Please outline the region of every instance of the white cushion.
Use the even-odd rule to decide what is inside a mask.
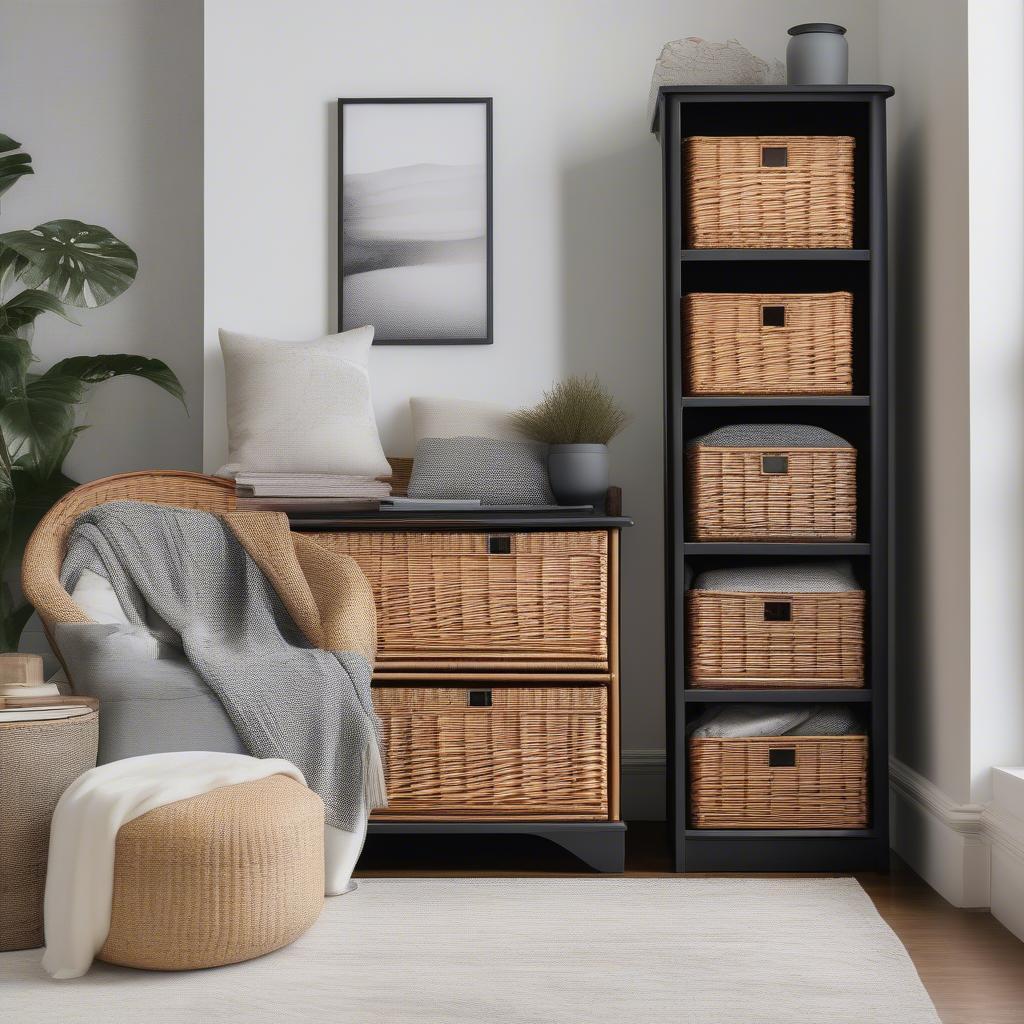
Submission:
[[[70,596],[84,614],[93,622],[102,624],[131,625],[130,621],[125,613],[109,580],[89,569],[82,569],[78,581]]]
[[[229,461],[219,472],[228,476],[241,472],[288,472],[390,477],[391,471],[381,446],[372,406],[368,366],[373,327],[363,327],[308,342],[279,341],[223,330],[219,332],[225,367],[229,452]]]
[[[409,400],[411,413],[414,445],[424,438],[442,438],[475,437],[505,440],[522,439],[522,435],[513,425],[508,408],[497,404],[462,399],[431,397],[413,397]]]

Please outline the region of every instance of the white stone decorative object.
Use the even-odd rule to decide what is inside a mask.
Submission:
[[[663,48],[653,71],[648,107],[648,122],[653,119],[659,87],[673,85],[753,85],[786,84],[786,66],[779,60],[766,61],[753,54],[737,40],[732,39],[724,43],[709,42],[696,36],[667,42]]]

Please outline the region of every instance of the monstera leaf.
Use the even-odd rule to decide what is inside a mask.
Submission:
[[[14,335],[0,334],[0,406],[4,403],[10,395],[17,392],[25,384],[25,376],[33,358],[30,343],[25,339]]]
[[[43,381],[50,377],[75,379],[82,385],[101,383],[116,376],[130,375],[149,380],[185,404],[183,387],[173,371],[161,360],[126,354],[108,354],[104,355],[71,357],[58,362],[38,379]]]
[[[14,252],[24,262],[15,272],[29,287],[43,289],[61,301],[75,306],[92,308],[109,302],[128,288],[136,276],[138,265],[134,251],[104,228],[74,220],[57,220],[42,224],[31,230],[20,230],[0,234],[0,245]]]
[[[82,393],[83,384],[72,377],[54,377],[46,379],[40,377],[29,379],[23,388],[8,396],[0,410],[0,426],[9,450],[13,453],[24,450],[23,466],[34,478],[44,479],[52,475],[59,469],[73,442],[75,434],[75,406]]]
[[[15,141],[8,136],[0,133],[0,154],[5,154],[0,156],[0,196],[4,193],[22,176],[34,173],[31,163],[31,156],[26,153],[16,153],[12,151],[19,149],[21,144]]]
[[[0,306],[0,333],[15,333],[33,322],[42,312],[53,312],[72,323],[76,323],[67,313],[59,300],[47,292],[36,289],[25,289]]]
[[[24,452],[18,463],[38,481],[48,478],[58,471],[81,428],[75,426],[76,407],[88,385],[100,383],[116,376],[137,376],[151,381],[184,403],[183,389],[176,376],[163,361],[134,355],[113,354],[73,357],[60,361],[41,375],[29,376],[24,386],[8,396],[0,405],[0,428],[12,452]]]

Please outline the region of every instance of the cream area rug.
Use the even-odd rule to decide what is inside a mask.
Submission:
[[[581,1024],[938,1024],[939,1020],[906,951],[853,879],[587,879],[362,879],[356,892],[329,900],[317,925],[293,945],[259,960],[223,968],[179,974],[145,973],[98,964],[82,979],[56,983],[42,973],[39,950],[0,954],[0,1019],[16,1024],[147,1024],[240,1022],[378,1024]]]

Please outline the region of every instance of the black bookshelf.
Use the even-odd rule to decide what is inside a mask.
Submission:
[[[888,860],[888,689],[891,671],[890,594],[892,462],[889,424],[891,359],[887,338],[887,266],[885,103],[893,89],[881,86],[662,87],[652,129],[661,144],[664,206],[665,324],[666,679],[669,825],[677,871],[839,871],[886,868]],[[780,558],[849,557],[868,594],[866,686],[860,690],[691,690],[686,686],[684,616],[686,570]],[[869,828],[852,830],[772,829],[699,830],[688,827],[686,725],[710,703],[731,702],[850,702],[869,708]],[[849,439],[858,450],[858,536],[851,543],[701,543],[688,540],[685,527],[684,459],[686,440],[727,422],[812,422]],[[751,135],[840,134],[855,137],[854,247],[850,249],[685,249],[683,240],[682,139],[690,135]],[[847,396],[687,396],[683,395],[681,298],[690,291],[807,291],[850,290],[854,295],[854,394]]]

